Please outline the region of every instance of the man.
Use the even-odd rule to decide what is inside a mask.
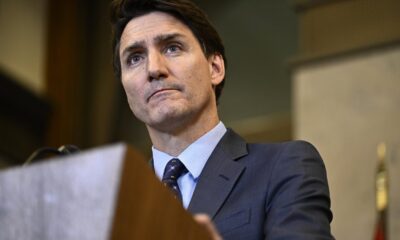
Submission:
[[[217,110],[217,102],[224,83],[226,59],[223,46],[218,34],[198,7],[187,0],[128,0],[114,3],[112,21],[114,29],[114,66],[117,77],[121,79],[131,109],[135,116],[146,124],[153,146],[153,166],[158,177],[168,182],[189,212],[194,214],[205,213],[211,218],[217,229],[211,230],[216,238],[220,235],[225,239],[332,239],[330,232],[331,211],[329,193],[324,165],[317,151],[308,143],[299,141],[279,144],[248,144],[220,121]],[[172,180],[165,177],[171,169],[182,169],[181,173],[172,176]],[[201,222],[208,222],[203,216],[199,216]]]

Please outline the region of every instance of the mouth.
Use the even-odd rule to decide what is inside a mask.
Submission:
[[[147,98],[147,102],[149,102],[151,99],[152,98],[162,94],[167,93],[171,91],[179,91],[179,89],[175,88],[161,88],[163,89],[158,89],[150,94],[151,95]]]

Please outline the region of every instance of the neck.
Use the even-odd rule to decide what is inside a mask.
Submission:
[[[150,137],[154,147],[159,150],[167,153],[172,156],[178,156],[182,152],[192,143],[215,127],[219,122],[219,118],[216,110],[213,114],[204,114],[196,120],[188,123],[180,127],[181,128],[171,129],[167,131],[161,131],[151,127],[147,126]]]

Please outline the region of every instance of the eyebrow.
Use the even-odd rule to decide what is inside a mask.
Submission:
[[[165,34],[157,36],[156,36],[155,40],[157,44],[162,43],[160,42],[165,42],[182,37],[184,38],[184,35],[183,35],[179,33],[173,33],[169,34]]]
[[[163,42],[167,42],[174,39],[181,38],[185,38],[185,36],[179,33],[173,33],[169,34],[162,34],[155,37],[154,39],[157,45]],[[140,40],[142,41],[137,41],[126,47],[123,51],[121,55],[122,56],[126,55],[127,53],[131,52],[135,49],[137,49],[144,48],[145,42],[144,40]]]

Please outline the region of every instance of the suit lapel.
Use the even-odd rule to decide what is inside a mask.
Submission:
[[[237,159],[247,154],[247,149],[245,141],[231,130],[229,129],[219,143],[207,162],[201,174],[188,209],[189,212],[194,213],[207,213],[212,219],[214,217],[226,199],[238,180],[245,168]]]

